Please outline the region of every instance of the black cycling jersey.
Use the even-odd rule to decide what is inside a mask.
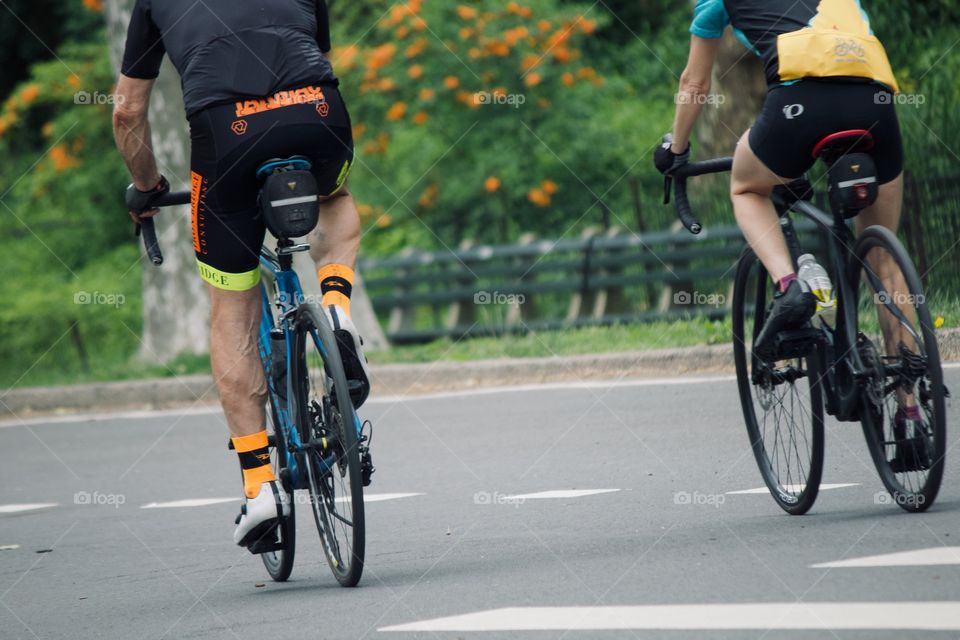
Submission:
[[[897,84],[882,45],[872,32],[868,15],[858,0],[697,0],[690,32],[697,37],[712,39],[719,38],[727,25],[732,25],[735,36],[749,49],[763,60],[768,84],[772,86],[811,77],[828,78],[852,78],[880,82],[896,92]]]
[[[328,84],[336,81],[331,65],[323,54],[330,49],[329,25],[325,0],[203,0],[136,0],[130,21],[121,70],[125,76],[148,79],[157,77],[163,55],[167,53],[180,74],[187,117],[206,107],[234,102],[239,98],[268,96],[283,90],[314,84]]]

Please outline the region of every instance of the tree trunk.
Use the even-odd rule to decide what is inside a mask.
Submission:
[[[732,155],[738,140],[751,125],[760,111],[767,91],[762,62],[756,55],[746,49],[728,30],[723,37],[718,54],[717,62],[713,70],[712,89],[714,95],[722,97],[722,103],[705,106],[698,130],[698,139],[701,149],[696,153],[701,159]]]
[[[140,354],[145,360],[167,362],[182,353],[204,353],[208,351],[209,329],[209,304],[205,286],[197,272],[192,242],[189,206],[165,208],[156,218],[158,235],[165,259],[161,268],[154,267],[147,259],[143,258],[143,329]],[[189,189],[189,138],[178,74],[166,58],[152,93],[150,113],[154,151],[161,171],[169,180],[173,190]],[[111,56],[115,70],[119,70],[130,15],[133,4],[133,0],[106,0],[105,7]]]

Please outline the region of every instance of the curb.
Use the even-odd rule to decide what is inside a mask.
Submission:
[[[732,351],[729,344],[648,351],[560,357],[501,359],[457,362],[441,361],[433,363],[371,365],[372,395],[401,396],[486,387],[576,381],[668,377],[691,374],[734,373]],[[218,403],[218,396],[211,375],[192,375],[174,378],[13,389],[0,393],[0,418],[10,418],[97,410],[154,409]],[[937,332],[942,362],[960,361],[960,328]]]

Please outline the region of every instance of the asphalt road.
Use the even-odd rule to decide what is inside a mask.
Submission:
[[[910,515],[887,503],[857,425],[829,422],[824,483],[847,485],[824,491],[809,516],[787,517],[765,493],[731,493],[763,486],[749,450],[732,378],[544,387],[370,402],[361,413],[375,423],[374,460],[378,470],[368,493],[387,498],[367,504],[367,565],[360,588],[342,589],[328,572],[307,506],[299,507],[298,559],[289,583],[272,583],[257,558],[231,544],[236,500],[197,506],[142,508],[149,504],[183,500],[237,498],[241,486],[221,414],[195,411],[34,422],[0,427],[0,638],[203,638],[632,638],[960,638],[960,464],[952,451],[939,501],[928,514]],[[960,419],[954,409],[948,426],[952,446],[960,436]],[[947,371],[948,386],[960,390],[960,368]],[[815,566],[845,560],[857,566]],[[924,633],[926,625],[950,630]]]

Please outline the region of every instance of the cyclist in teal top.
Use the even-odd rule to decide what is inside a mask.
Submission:
[[[902,207],[902,140],[892,97],[899,89],[881,42],[872,33],[868,16],[858,0],[697,0],[690,30],[692,34],[688,62],[680,80],[672,138],[656,149],[654,161],[659,170],[666,175],[689,160],[691,134],[710,90],[711,76],[723,31],[730,25],[736,37],[763,61],[769,90],[760,116],[738,142],[734,156],[730,193],[737,222],[749,244],[777,285],[773,308],[756,342],[759,348],[780,331],[804,324],[815,312],[816,299],[797,278],[770,194],[775,186],[800,178],[813,164],[812,150],[821,139],[840,130],[868,130],[876,141],[872,152],[878,169],[879,195],[875,204],[863,210],[856,219],[857,231],[876,224],[897,231]],[[919,419],[919,411],[911,399],[898,409],[898,421]],[[881,316],[888,350],[896,347],[895,326]]]

